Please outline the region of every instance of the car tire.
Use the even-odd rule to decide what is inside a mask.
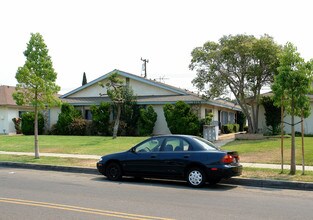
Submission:
[[[119,164],[115,162],[113,162],[109,164],[106,169],[106,175],[109,180],[114,181],[121,180],[122,178],[122,170]]]
[[[186,177],[187,181],[189,185],[190,186],[196,188],[202,187],[205,184],[206,180],[206,176],[203,170],[195,167],[188,170]]]

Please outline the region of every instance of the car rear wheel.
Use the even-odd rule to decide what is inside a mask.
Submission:
[[[109,164],[106,169],[106,175],[109,180],[116,181],[121,179],[122,177],[122,170],[119,164],[115,162],[113,162]]]
[[[205,174],[202,169],[198,168],[191,168],[193,169],[189,169],[187,173],[187,181],[190,186],[198,188],[198,187],[202,187],[205,183],[206,182],[206,178]]]

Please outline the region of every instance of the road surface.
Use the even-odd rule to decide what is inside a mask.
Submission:
[[[81,174],[8,168],[0,167],[0,220],[25,219],[42,219],[46,220],[79,219],[135,219],[139,220],[146,219],[184,219],[188,220],[215,219],[302,219],[313,219],[312,209],[313,205],[313,192],[281,189],[258,188],[226,185],[208,186],[201,189],[191,189],[185,183],[179,182],[151,180],[139,180],[127,179],[120,182],[111,182],[101,175]]]

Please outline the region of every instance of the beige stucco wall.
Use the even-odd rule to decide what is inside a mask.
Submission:
[[[54,108],[51,108],[49,112],[50,125],[49,129],[50,128],[55,124],[57,123],[58,117],[61,112],[61,109],[57,107],[52,107]]]
[[[167,123],[165,118],[163,109],[163,105],[153,105],[154,110],[157,114],[157,120],[154,127],[153,134],[156,135],[167,134],[171,134],[171,133],[168,127],[167,128]]]
[[[133,89],[135,95],[139,96],[154,95],[172,95],[177,93],[175,93],[165,89],[143,83],[132,79],[130,79],[129,82],[130,87]],[[95,84],[77,92],[67,97],[100,97],[99,93],[104,94],[108,93],[104,86],[104,88],[103,88],[96,83],[97,84]],[[118,77],[121,78],[125,83],[126,79],[127,78]],[[107,80],[105,80],[101,83],[106,84]]]
[[[312,114],[313,108],[313,103],[311,103],[311,114],[308,118],[304,119],[304,133],[307,134],[313,134],[313,112]],[[284,129],[287,134],[290,134],[291,132],[291,126],[287,124],[285,124],[285,129]],[[301,132],[301,123],[300,123],[295,126],[295,131]],[[284,121],[288,123],[291,123],[291,115],[290,117],[289,115],[285,117]],[[297,123],[301,121],[301,118],[297,117],[295,117],[295,123]]]

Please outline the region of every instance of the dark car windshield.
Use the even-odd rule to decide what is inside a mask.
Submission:
[[[197,142],[203,149],[204,150],[210,150],[208,151],[216,150],[220,150],[220,148],[219,148],[209,141],[208,141],[205,139],[198,137],[193,137],[193,140]]]

